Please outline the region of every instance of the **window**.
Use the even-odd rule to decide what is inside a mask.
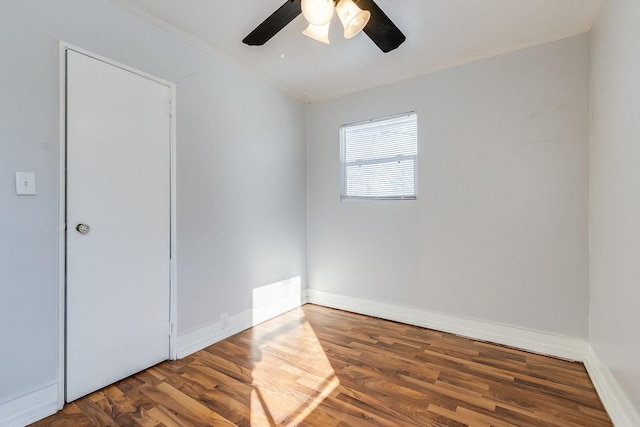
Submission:
[[[380,199],[384,200],[395,199],[416,199],[417,149],[417,115],[413,112],[395,116],[382,118],[354,124],[345,125],[340,128],[341,140],[341,199]]]

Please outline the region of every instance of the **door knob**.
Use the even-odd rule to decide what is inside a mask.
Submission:
[[[76,229],[79,233],[83,234],[87,234],[90,230],[90,226],[86,224],[78,224],[76,225]]]

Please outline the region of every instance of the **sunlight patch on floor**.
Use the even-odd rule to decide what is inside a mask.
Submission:
[[[339,385],[339,381],[327,357],[310,324],[301,317],[299,312],[293,312],[275,320],[283,320],[274,326],[271,321],[269,330],[261,331],[258,325],[254,339],[256,348],[259,352],[259,360],[254,361],[253,376],[253,390],[251,396],[251,426],[294,426],[301,422],[331,394]],[[286,336],[286,340],[278,338]]]

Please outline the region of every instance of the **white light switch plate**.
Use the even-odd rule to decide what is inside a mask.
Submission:
[[[35,173],[31,172],[15,172],[16,186],[16,195],[36,195],[36,186]]]

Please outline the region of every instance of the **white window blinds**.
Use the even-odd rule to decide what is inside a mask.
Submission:
[[[415,112],[406,114],[341,126],[341,180],[342,186],[341,199],[416,199],[417,149],[417,118]]]

